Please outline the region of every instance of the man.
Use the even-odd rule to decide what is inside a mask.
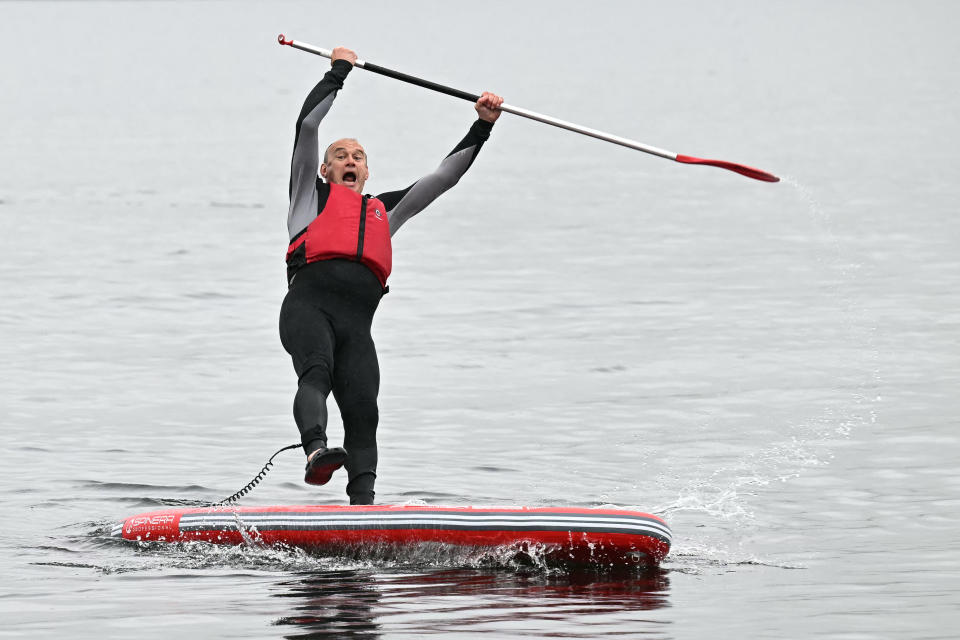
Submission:
[[[358,57],[353,51],[339,46],[332,51],[331,68],[309,94],[298,118],[291,169],[288,226],[290,241],[287,253],[288,290],[280,313],[280,336],[284,347],[291,356],[299,381],[294,403],[294,415],[307,458],[305,482],[316,485],[326,484],[335,470],[344,465],[348,473],[347,491],[351,504],[373,504],[377,462],[376,430],[378,422],[379,367],[370,327],[391,270],[392,252],[390,238],[405,223],[458,181],[471,165],[500,114],[501,97],[485,92],[475,105],[479,118],[435,171],[406,188],[374,197],[362,194],[369,172],[366,154],[358,140],[339,139],[327,147],[321,162],[318,144],[318,128]],[[328,448],[326,399],[331,390],[340,410],[345,432],[344,447]]]

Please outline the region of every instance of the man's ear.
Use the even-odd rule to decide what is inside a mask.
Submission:
[[[327,166],[325,163],[320,165],[320,173],[321,177],[326,178]]]

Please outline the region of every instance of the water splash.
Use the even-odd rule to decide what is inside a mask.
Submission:
[[[800,418],[772,426],[784,437],[760,445],[729,463],[702,473],[681,486],[675,497],[655,507],[653,512],[669,518],[678,536],[664,566],[697,572],[705,567],[749,564],[794,568],[798,565],[759,558],[748,549],[740,548],[747,536],[767,525],[754,497],[763,492],[777,491],[776,487],[801,476],[809,470],[831,464],[837,441],[849,439],[858,429],[877,423],[882,379],[879,365],[880,354],[875,341],[877,326],[862,298],[863,265],[850,260],[835,227],[835,221],[811,190],[792,177],[784,176],[781,180],[792,188],[802,201],[819,240],[811,257],[826,274],[821,292],[822,300],[838,314],[841,345],[853,348],[853,359],[844,362],[851,372],[846,381],[837,380],[831,388],[833,399],[824,403],[809,419]],[[661,478],[660,487],[675,484],[679,477]]]
[[[852,395],[853,407],[846,415],[838,416],[840,427],[846,431],[837,435],[850,435],[854,427],[875,424],[878,418],[878,405],[883,400],[878,391],[883,381],[880,368],[880,352],[876,342],[877,327],[875,318],[870,317],[861,297],[854,290],[863,279],[863,265],[858,262],[844,261],[845,252],[835,231],[834,220],[822,205],[812,190],[793,177],[783,176],[782,181],[793,188],[807,206],[809,214],[821,232],[832,255],[829,266],[837,271],[839,276],[829,291],[832,299],[842,313],[847,336],[850,343],[856,345],[861,358],[859,365],[865,377],[859,381]]]

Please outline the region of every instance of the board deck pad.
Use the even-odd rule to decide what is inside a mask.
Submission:
[[[630,510],[550,507],[490,507],[293,505],[289,506],[182,508],[149,512],[129,517],[112,530],[112,535],[126,540],[149,542],[175,542],[198,541],[229,545],[256,543],[271,545],[280,544],[321,552],[372,545],[408,546],[424,543],[439,543],[463,547],[490,548],[529,544],[540,545],[553,557],[575,563],[591,564],[600,563],[644,565],[657,565],[669,552],[672,536],[669,526],[658,516]]]

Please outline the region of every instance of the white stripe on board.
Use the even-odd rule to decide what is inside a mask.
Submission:
[[[644,533],[651,532],[670,538],[671,534],[669,530],[648,522],[624,522],[613,525],[608,521],[578,521],[519,519],[502,519],[486,518],[482,521],[469,518],[433,518],[420,517],[408,518],[394,517],[389,519],[328,517],[301,516],[297,517],[283,516],[257,517],[215,517],[205,516],[188,518],[185,516],[180,519],[180,527],[217,526],[236,526],[238,519],[243,526],[299,526],[320,525],[328,527],[347,526],[359,526],[374,527],[378,524],[401,527],[405,525],[438,526],[450,525],[476,528],[485,527],[503,527],[508,530],[512,527],[550,527],[577,531],[585,527],[594,527],[602,530],[623,529]]]
[[[574,523],[596,525],[635,525],[640,523],[669,531],[667,526],[657,521],[643,518],[618,518],[555,514],[525,514],[469,514],[447,513],[391,513],[387,512],[373,513],[320,513],[302,512],[252,513],[230,512],[221,514],[207,513],[181,515],[181,521],[204,520],[249,520],[256,519],[266,521],[274,519],[294,519],[308,521],[334,520],[379,521],[411,520],[415,519],[430,520],[454,520],[468,522],[512,522],[520,524],[528,522],[543,522]]]
[[[293,512],[261,513],[251,513],[231,512],[219,514],[211,513],[185,514],[181,516],[181,520],[208,519],[260,519],[265,520],[282,518],[287,519],[321,520],[325,519],[338,520],[342,519],[382,521],[419,519],[428,520],[438,519],[449,520],[457,520],[473,522],[506,521],[519,523],[533,521],[541,522],[550,521],[567,523],[571,522],[595,524],[633,524],[642,523],[667,529],[666,525],[654,520],[642,518],[621,518],[540,514],[533,515],[491,514],[423,513],[373,513],[365,514]]]

